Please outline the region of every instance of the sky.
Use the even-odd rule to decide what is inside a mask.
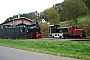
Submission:
[[[14,16],[12,15],[16,15],[26,13],[33,12],[37,10],[39,12],[41,12],[46,9],[51,7],[57,3],[60,3],[64,1],[65,0],[0,0],[0,23],[2,23],[8,18]]]

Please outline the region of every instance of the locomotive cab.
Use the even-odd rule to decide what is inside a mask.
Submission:
[[[62,30],[59,25],[49,25],[49,36],[55,38],[64,38],[63,35],[64,34],[60,31]]]

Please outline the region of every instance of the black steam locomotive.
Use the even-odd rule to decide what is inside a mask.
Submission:
[[[27,38],[31,39],[32,37],[32,39],[37,38],[41,38],[42,36],[42,34],[40,30],[40,27],[37,21],[35,24],[27,25],[22,23],[15,26],[11,25],[2,25],[4,24],[0,25],[0,38],[5,38],[18,39],[25,39],[23,38],[27,39]]]

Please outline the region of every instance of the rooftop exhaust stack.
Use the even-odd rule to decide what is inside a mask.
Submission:
[[[20,18],[20,14],[18,12],[18,18]]]

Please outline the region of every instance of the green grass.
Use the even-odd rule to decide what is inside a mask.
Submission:
[[[70,42],[61,42],[49,40],[19,40],[5,39],[0,39],[0,45],[3,46],[11,47],[15,48],[22,49],[30,51],[34,51],[43,53],[47,53],[50,54],[63,56],[68,57],[78,58],[86,60],[90,60],[90,42],[74,42],[76,41]]]
[[[80,18],[78,18],[78,22],[81,23],[85,21],[86,21],[90,22],[90,15],[85,16]]]
[[[85,22],[86,21],[90,22],[90,15],[86,15],[88,16],[85,16],[78,18],[78,24],[81,23]],[[70,26],[70,22],[67,20],[68,21],[60,22],[60,26],[62,27],[63,26]],[[71,25],[76,25],[72,22],[71,20]]]

